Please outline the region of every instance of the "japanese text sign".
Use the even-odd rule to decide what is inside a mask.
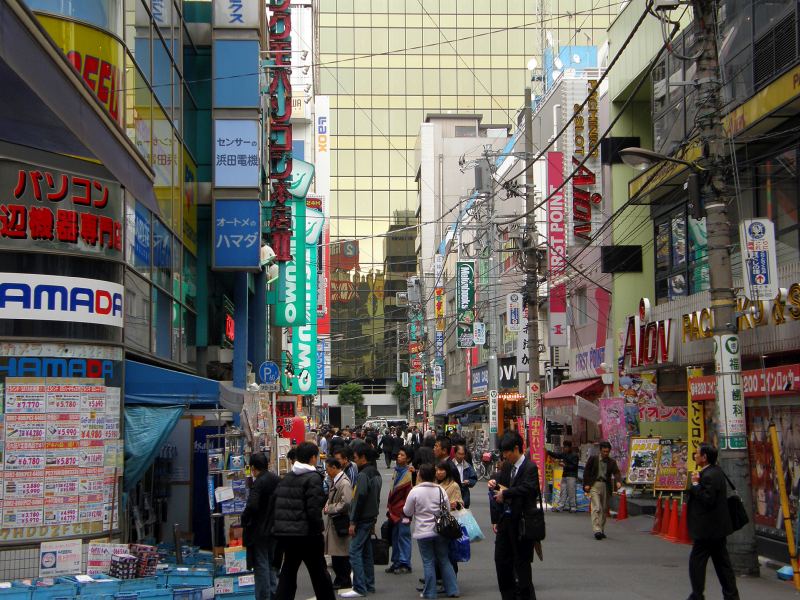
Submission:
[[[744,220],[741,224],[740,229],[742,256],[743,279],[746,297],[751,300],[774,300],[779,290],[777,267],[777,249],[775,239],[774,224],[769,218]]]
[[[687,471],[690,473],[698,469],[694,456],[699,447],[705,440],[705,431],[704,410],[702,402],[693,401],[691,390],[691,382],[693,378],[702,376],[703,370],[700,368],[687,368],[687,379],[690,383],[689,389],[687,395],[687,412],[688,442]]]
[[[735,335],[721,335],[714,338],[714,350],[717,385],[716,391],[717,395],[716,407],[719,413],[720,433],[718,446],[722,449],[746,449],[746,429],[744,397],[742,388],[739,338]]]
[[[472,348],[475,344],[473,333],[473,326],[475,319],[475,261],[471,260],[457,261],[456,270],[456,297],[457,319],[457,344],[459,348]]]
[[[260,266],[261,235],[260,230],[260,202],[256,200],[233,200],[217,199],[214,204],[213,253],[213,267],[217,269],[240,270],[257,270]]]
[[[219,187],[240,188],[244,187],[255,188],[260,186],[260,133],[258,120],[225,120],[217,119],[215,123],[214,150],[214,186]]]
[[[259,7],[260,3],[254,0],[214,0],[214,27],[219,28],[259,28]]]
[[[528,424],[529,428],[530,450],[530,459],[534,461],[538,468],[540,490],[545,490],[545,463],[546,459],[545,438],[545,432],[542,419],[539,417],[530,417]]]
[[[547,157],[547,178],[549,194],[547,209],[548,252],[548,265],[551,278],[549,300],[549,346],[568,346],[566,300],[566,286],[560,280],[565,274],[567,248],[566,243],[566,223],[565,200],[563,191],[555,192],[564,182],[563,165],[563,154],[559,152],[548,152]]]
[[[121,190],[119,185],[110,181],[54,169],[21,163],[0,158],[0,189],[2,193],[0,201],[0,248],[31,251],[47,251],[70,254],[89,255],[112,259],[122,260],[122,227],[123,211]]]

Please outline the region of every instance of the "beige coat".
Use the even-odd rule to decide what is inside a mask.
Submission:
[[[449,503],[456,502],[459,506],[456,508],[463,508],[463,500],[460,487],[455,481],[449,479],[449,482],[445,484],[444,483],[440,484],[444,491]]]
[[[337,534],[332,520],[329,515],[344,513],[349,513],[350,507],[352,500],[352,487],[347,477],[342,473],[336,482],[329,491],[328,499],[325,506],[327,516],[325,530],[325,554],[332,556],[349,556],[349,536],[342,537]]]

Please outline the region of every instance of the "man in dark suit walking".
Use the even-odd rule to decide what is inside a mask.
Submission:
[[[619,490],[622,484],[622,477],[616,461],[610,457],[611,445],[607,440],[599,443],[600,456],[593,456],[588,459],[584,469],[583,484],[585,493],[590,496],[591,508],[591,520],[595,539],[601,540],[607,537],[604,531],[608,511],[609,501],[614,489]],[[614,487],[612,487],[612,478],[614,482]]]
[[[505,434],[499,446],[506,462],[495,479],[488,481],[489,490],[496,490],[495,501],[498,508],[492,512],[492,524],[496,535],[494,556],[498,583],[502,600],[535,600],[536,596],[532,578],[532,564],[534,552],[534,541],[522,536],[520,526],[523,516],[539,510],[537,503],[540,493],[538,468],[534,462],[524,456],[524,441],[519,434],[510,432]]]
[[[734,574],[726,544],[726,539],[733,531],[727,503],[727,491],[725,474],[717,464],[718,450],[710,444],[702,443],[695,454],[695,460],[700,470],[692,474],[692,486],[689,493],[687,522],[690,535],[694,542],[690,558],[689,568],[692,592],[688,600],[703,600],[707,563],[711,559],[722,588],[724,600],[738,600],[739,596]]]

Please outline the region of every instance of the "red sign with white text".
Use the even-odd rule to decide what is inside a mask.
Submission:
[[[800,364],[795,364],[768,368],[763,370],[759,369],[741,372],[743,393],[746,398],[763,397],[769,392],[770,396],[784,396],[798,393],[800,389]],[[690,394],[693,401],[707,401],[716,399],[716,379],[714,375],[689,378]]]
[[[548,268],[550,275],[549,314],[549,346],[568,346],[567,330],[566,285],[559,282],[566,270],[566,221],[565,202],[563,189],[554,193],[563,183],[564,179],[563,170],[563,152],[549,152],[547,156],[548,198],[547,207],[548,256]]]

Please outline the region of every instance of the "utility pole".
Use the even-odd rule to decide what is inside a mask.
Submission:
[[[488,305],[488,322],[486,326],[486,332],[489,354],[487,363],[489,408],[490,414],[499,415],[499,374],[497,354],[498,350],[497,341],[497,287],[496,283],[499,276],[499,266],[496,255],[497,241],[497,231],[495,221],[495,182],[489,168],[487,205],[489,225],[487,234],[488,238],[488,291],[487,295]],[[493,448],[497,448],[497,436],[490,435],[490,444]],[[487,151],[483,157],[491,165],[489,152]],[[498,433],[500,428],[498,423]]]
[[[527,397],[529,415],[543,417],[543,405],[541,401],[539,346],[539,301],[538,294],[539,258],[537,250],[538,240],[535,218],[535,194],[533,178],[532,96],[530,87],[525,88],[525,111],[524,118],[525,128],[524,147],[525,153],[526,215],[526,233],[524,237],[524,261],[526,276],[525,296],[528,308],[528,347],[529,365]]]
[[[725,177],[728,162],[725,153],[725,134],[722,127],[720,94],[721,82],[715,32],[717,3],[712,0],[693,0],[695,34],[701,50],[696,62],[696,124],[703,155],[696,163],[707,172],[701,191],[705,207],[715,358],[719,464],[733,482],[750,517],[748,525],[731,535],[727,542],[733,567],[737,574],[757,575],[759,571],[752,514],[752,501],[749,477],[750,469],[745,426],[745,412],[741,381],[741,365],[736,307],[730,258],[731,238],[731,223],[727,212],[731,199],[726,190]]]

